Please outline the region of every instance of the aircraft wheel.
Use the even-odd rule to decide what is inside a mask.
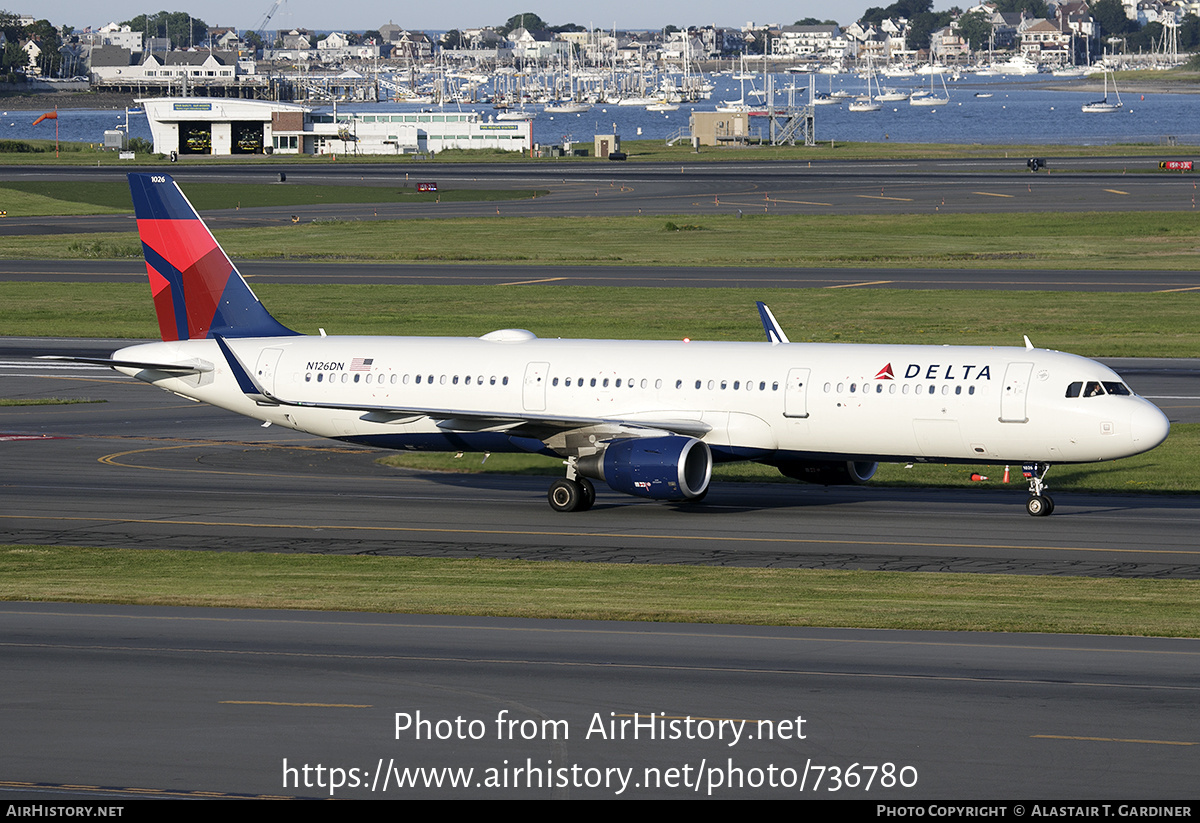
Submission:
[[[589,479],[580,476],[576,482],[581,486],[582,496],[581,505],[575,511],[584,511],[588,510],[594,505],[596,498],[596,494],[595,487]]]
[[[1053,510],[1053,502],[1049,497],[1034,495],[1029,498],[1026,504],[1027,512],[1032,516],[1048,516]]]
[[[587,507],[583,504],[586,499],[583,488],[579,482],[565,479],[559,479],[552,484],[548,493],[548,499],[551,506],[557,512],[573,512]]]

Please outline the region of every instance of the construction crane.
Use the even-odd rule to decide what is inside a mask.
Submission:
[[[271,19],[283,4],[284,0],[274,0],[271,7],[254,31],[258,39],[263,45],[264,49],[270,46],[265,39],[265,31]]]

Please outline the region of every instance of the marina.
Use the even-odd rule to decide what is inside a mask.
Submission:
[[[1125,94],[1124,105],[1110,117],[1097,118],[1083,111],[1083,105],[1096,101],[1098,89],[1086,81],[1040,75],[1020,76],[965,75],[961,81],[946,80],[951,102],[935,107],[910,106],[907,101],[885,102],[877,116],[865,118],[850,112],[844,97],[816,108],[815,133],[817,142],[883,142],[981,144],[1027,144],[1200,143],[1200,96],[1176,93]],[[534,145],[559,145],[567,141],[590,143],[595,134],[619,134],[623,140],[666,140],[687,133],[692,111],[715,111],[722,101],[740,97],[741,81],[724,74],[709,78],[715,86],[711,99],[679,103],[676,110],[653,111],[644,106],[622,106],[614,103],[528,104]],[[105,130],[125,125],[125,110],[61,109],[57,122],[62,140],[101,143]],[[431,112],[442,114],[476,112],[483,123],[497,121],[501,111],[488,104],[449,103],[443,104],[382,102],[339,104],[338,115]],[[31,125],[41,111],[0,111],[0,139],[53,138],[53,124]],[[841,74],[817,81],[816,90],[852,98],[867,94],[867,80],[854,75]],[[929,87],[927,77],[892,77],[892,88],[909,93]],[[146,115],[132,114],[129,118],[129,136],[152,139]],[[751,118],[748,140],[768,139],[767,118]],[[807,84],[792,74],[769,74],[776,89],[794,83],[812,88],[815,77]],[[313,106],[315,112],[332,114],[332,108]],[[795,102],[808,103],[807,90]],[[776,93],[776,106],[784,95]]]

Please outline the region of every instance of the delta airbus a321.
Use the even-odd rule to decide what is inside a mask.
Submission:
[[[715,462],[755,461],[776,467],[790,478],[825,484],[866,482],[881,461],[1025,465],[1029,481],[1028,514],[1043,517],[1055,508],[1043,481],[1050,464],[1114,460],[1148,451],[1166,439],[1170,424],[1159,408],[1131,392],[1115,372],[1089,359],[1024,344],[1024,348],[790,343],[765,305],[759,304],[767,342],[544,340],[525,330],[505,329],[476,338],[306,336],[283,327],[262,306],[173,180],[165,174],[130,174],[129,179],[162,341],[124,348],[99,362],[166,390],[275,425],[372,447],[425,451],[529,452],[562,457],[567,471],[548,491],[555,511],[586,511],[595,501],[594,479],[628,495],[667,501],[700,500],[707,494]]]

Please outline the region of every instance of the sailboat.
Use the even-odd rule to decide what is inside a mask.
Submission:
[[[858,97],[848,104],[848,112],[878,112],[883,108],[877,100],[879,92],[878,83],[872,63],[868,55],[867,76],[867,91],[865,96]],[[873,81],[875,86],[874,93],[872,93],[872,85]]]
[[[914,95],[909,99],[909,104],[915,106],[934,106],[945,105],[949,103],[948,91],[945,82],[944,74],[940,71],[941,67],[936,67],[940,70],[934,71],[931,66],[930,74],[930,89],[928,93],[920,96]],[[939,97],[934,95],[934,79],[935,75],[940,78],[943,88],[943,96]]]
[[[1108,97],[1108,81],[1111,71],[1106,65],[1104,68],[1104,97],[1102,100],[1085,103],[1081,108],[1082,112],[1087,113],[1110,113],[1115,112],[1122,108],[1122,105],[1116,85],[1114,76],[1113,83],[1113,87],[1116,98],[1116,103],[1109,102]]]

